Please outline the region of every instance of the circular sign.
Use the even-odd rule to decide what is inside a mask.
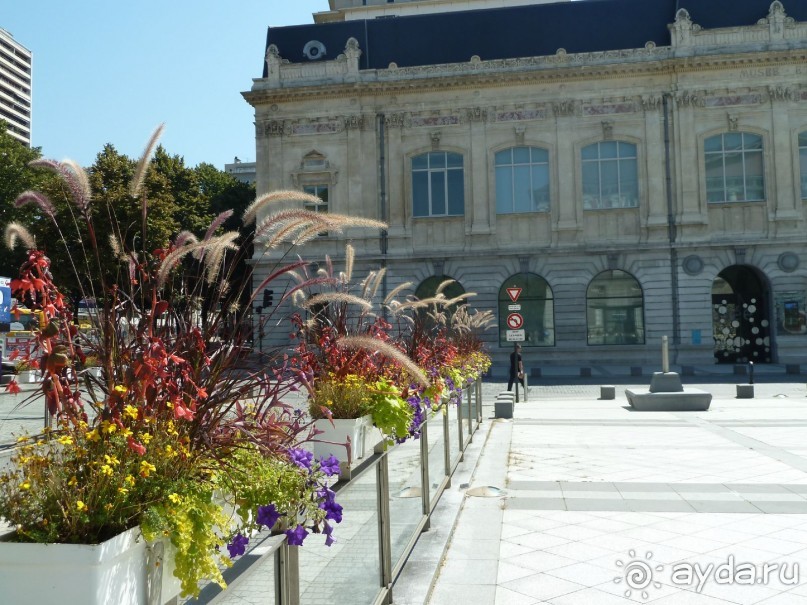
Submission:
[[[518,313],[510,313],[507,318],[507,324],[509,329],[515,330],[521,328],[523,325],[523,317]]]

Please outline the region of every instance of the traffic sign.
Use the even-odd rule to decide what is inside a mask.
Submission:
[[[523,289],[519,287],[509,287],[505,289],[513,303],[517,302],[520,295]]]
[[[506,338],[507,342],[523,342],[526,340],[525,335],[525,330],[506,330]]]
[[[508,310],[511,311],[521,311],[521,305],[519,304],[511,304],[513,305],[508,305]]]
[[[512,330],[516,330],[520,329],[523,325],[523,318],[521,314],[517,313],[510,313],[507,318],[507,324],[508,328]]]

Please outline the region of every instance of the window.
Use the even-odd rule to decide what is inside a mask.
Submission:
[[[496,199],[497,213],[502,214],[543,211],[549,211],[549,161],[547,149],[532,147],[515,147],[495,153]]]
[[[320,184],[315,185],[306,185],[302,188],[304,192],[317,197],[321,200],[321,203],[317,204],[306,202],[304,206],[305,209],[310,211],[322,213],[327,213],[328,211],[329,190],[328,185]],[[327,236],[328,232],[320,232],[318,236]]]
[[[588,345],[643,344],[645,340],[643,314],[643,293],[638,281],[630,274],[620,270],[609,270],[599,274],[590,283],[586,294],[588,338]]]
[[[637,149],[635,144],[617,141],[604,141],[584,147],[581,153],[582,167],[583,209],[630,208],[637,207],[639,198]]]
[[[704,143],[707,201],[711,203],[742,201],[764,201],[763,148],[761,136],[748,133],[740,133],[730,132],[707,138]]]
[[[799,134],[798,140],[799,148],[800,169],[801,181],[801,195],[802,199],[807,200],[807,131],[806,131]]]
[[[464,214],[464,179],[463,158],[460,154],[448,152],[430,152],[412,157],[413,217],[419,217],[460,216]]]
[[[554,318],[554,303],[552,290],[545,279],[535,273],[520,273],[507,278],[501,286],[498,297],[499,315],[499,344],[503,347],[512,347],[513,342],[520,342],[523,347],[547,347],[555,345]]]

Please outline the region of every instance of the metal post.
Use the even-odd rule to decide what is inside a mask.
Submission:
[[[753,361],[749,361],[749,384],[754,384],[754,363]]]
[[[662,369],[663,373],[669,373],[669,359],[668,342],[668,338],[665,334],[662,337]]]
[[[423,531],[427,531],[430,527],[431,500],[430,495],[429,453],[428,432],[428,420],[422,424],[420,442],[421,472],[422,498],[422,509],[426,519]]]
[[[376,468],[378,527],[380,574],[379,581],[382,588],[387,590],[387,596],[386,603],[390,603],[392,598],[391,590],[392,584],[391,542],[390,525],[389,490],[389,473],[387,456],[383,454]]]
[[[481,423],[483,418],[482,413],[482,384],[481,378],[476,381],[477,398],[478,404],[477,410],[478,414],[478,422]]]
[[[458,420],[458,440],[460,456],[460,461],[464,460],[464,443],[462,421],[462,400],[460,397],[460,401],[456,404]]]
[[[445,476],[447,477],[446,488],[451,487],[451,463],[450,440],[450,434],[447,403],[443,403],[441,406],[442,408],[443,422],[443,433],[444,437],[443,441],[444,447]]]
[[[275,603],[282,605],[300,605],[300,597],[299,552],[297,546],[290,546],[284,541],[283,545],[279,548],[275,557]]]
[[[469,421],[468,431],[469,435],[468,443],[471,444],[473,437],[473,419],[474,417],[471,412],[471,392],[468,388],[466,393],[467,409],[467,417]]]

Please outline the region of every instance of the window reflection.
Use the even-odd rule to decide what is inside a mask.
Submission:
[[[628,273],[620,270],[610,270],[599,274],[590,283],[587,292],[588,345],[631,344],[641,344],[645,343],[643,308],[643,295],[641,287],[636,279]]]

